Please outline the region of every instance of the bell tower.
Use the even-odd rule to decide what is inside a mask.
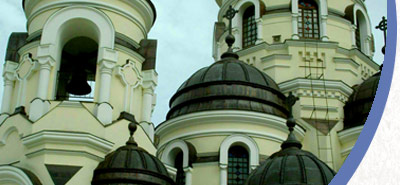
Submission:
[[[156,20],[156,10],[151,0],[121,0],[117,1],[101,0],[92,1],[82,0],[67,1],[47,0],[24,0],[23,5],[27,20],[27,33],[14,33],[10,36],[3,73],[5,83],[1,108],[0,123],[0,174],[9,174],[12,180],[21,184],[89,184],[94,170],[107,153],[123,145],[129,136],[126,127],[129,122],[138,122],[140,125],[135,135],[139,144],[154,156],[156,149],[154,145],[154,126],[151,121],[152,110],[155,105],[155,96],[154,91],[157,84],[157,74],[155,70],[157,41],[149,39],[147,35]],[[0,184],[2,184],[5,178],[0,178]]]

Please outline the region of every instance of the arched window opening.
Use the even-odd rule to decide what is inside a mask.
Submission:
[[[243,185],[248,177],[249,173],[249,156],[248,151],[244,148],[240,146],[234,146],[229,149],[228,154],[228,185]]]
[[[355,37],[356,35],[356,45],[359,50],[365,53],[367,49],[366,42],[368,36],[367,29],[367,20],[364,15],[361,11],[357,11],[356,16],[356,22],[357,26],[356,31]]]
[[[87,101],[93,101],[94,95],[96,68],[97,59],[98,51],[98,44],[90,38],[84,37],[78,37],[73,39],[66,43],[62,51],[61,64],[58,72],[57,85],[57,89],[56,100]]]
[[[299,35],[301,38],[310,39],[319,39],[320,37],[319,15],[318,9],[318,6],[315,1],[307,0],[299,0],[299,16],[298,31]]]
[[[243,16],[243,21],[242,28],[243,32],[242,39],[242,44],[243,48],[247,48],[252,46],[255,45],[255,44],[257,40],[257,25],[255,19],[255,7],[256,6],[252,5],[245,10]]]
[[[185,185],[185,173],[183,167],[183,152],[181,151],[176,155],[175,159],[174,166],[177,170],[176,179],[176,185]]]

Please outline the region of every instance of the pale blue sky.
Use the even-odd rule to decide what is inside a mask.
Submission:
[[[214,0],[200,1],[174,0],[153,0],[156,7],[158,16],[155,25],[149,35],[149,38],[158,39],[157,70],[159,77],[159,83],[156,92],[158,94],[157,103],[153,117],[153,121],[156,125],[164,121],[169,108],[168,104],[170,99],[180,85],[192,74],[199,69],[213,63],[212,52],[212,36],[214,23],[217,19],[218,7]],[[0,5],[0,62],[4,62],[5,51],[9,35],[13,32],[22,32],[26,31],[26,20],[22,8],[22,0],[1,0]],[[376,25],[380,21],[382,17],[387,15],[387,2],[384,0],[367,0],[366,3],[371,19],[372,25]],[[380,64],[383,59],[383,55],[379,52],[383,45],[383,34],[373,28],[375,37],[376,49],[374,60]],[[0,80],[0,99],[3,92],[3,80]],[[0,72],[4,66],[0,64]]]

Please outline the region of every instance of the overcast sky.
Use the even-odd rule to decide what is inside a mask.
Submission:
[[[157,19],[155,24],[148,37],[158,40],[157,69],[159,76],[159,84],[156,91],[158,96],[157,103],[153,117],[153,122],[157,125],[164,121],[169,108],[168,104],[170,99],[180,85],[195,72],[199,69],[213,63],[212,52],[212,38],[214,22],[217,20],[218,7],[214,0],[189,1],[185,0],[153,0],[157,10]],[[5,51],[9,35],[13,32],[26,32],[26,20],[22,8],[22,0],[0,0],[0,57],[4,63]],[[383,16],[387,16],[387,2],[384,0],[367,0],[366,3],[371,19],[372,25],[377,25]],[[383,45],[383,34],[373,28],[376,46],[376,52],[374,60],[379,63],[383,60],[383,56],[380,52]],[[0,99],[3,92],[3,80],[0,80]],[[0,64],[0,72],[4,66]],[[331,4],[336,1],[329,0]]]

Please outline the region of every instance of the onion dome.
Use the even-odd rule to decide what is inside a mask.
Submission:
[[[174,181],[170,178],[166,169],[162,162],[142,148],[140,148],[133,138],[133,134],[137,128],[136,123],[129,123],[130,136],[131,135],[126,145],[119,148],[106,156],[104,161],[100,163],[94,172],[94,175],[92,181],[92,185],[109,185],[113,184],[124,185],[145,185],[149,184],[156,185],[175,185]]]
[[[366,80],[360,85],[355,87],[353,92],[346,103],[344,107],[344,129],[346,129],[364,125],[366,121],[373,104],[373,103],[378,86],[381,74],[380,71]]]
[[[281,151],[277,152],[272,155],[256,169],[250,174],[245,184],[248,185],[291,185],[295,184],[310,185],[328,185],[329,183],[334,177],[336,173],[322,161],[318,159],[315,155],[307,151],[302,150],[302,145],[296,138],[293,132],[293,129],[296,124],[294,119],[291,115],[287,122],[290,132],[288,138],[281,146]]]
[[[225,40],[228,46],[228,51],[222,54],[221,60],[208,67],[203,68],[198,71],[182,84],[170,101],[170,110],[167,116],[167,120],[183,115],[196,112],[218,110],[239,110],[260,112],[287,118],[288,111],[284,101],[285,97],[281,92],[278,86],[273,79],[258,69],[239,60],[239,56],[233,52],[232,48],[235,38],[232,34],[232,20],[238,11],[233,9],[231,5],[224,16],[229,20],[229,33]]]
[[[243,62],[233,57],[227,57],[217,62],[208,67],[203,68],[196,72],[187,80],[181,86],[176,93],[171,99],[170,104],[171,108],[167,116],[167,120],[178,116],[195,112],[215,110],[240,110],[260,112],[287,118],[287,109],[284,105],[284,96],[275,82],[267,75],[258,69]]]

